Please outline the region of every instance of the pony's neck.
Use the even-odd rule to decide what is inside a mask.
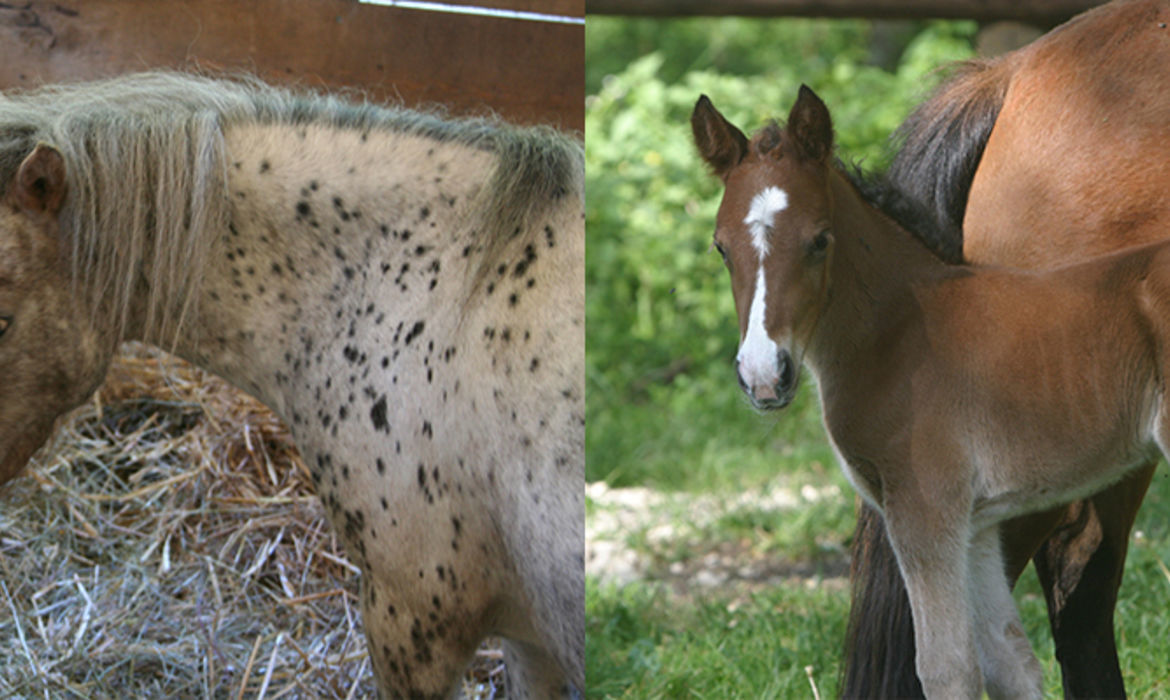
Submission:
[[[834,355],[851,352],[864,352],[871,346],[885,342],[888,329],[897,327],[899,322],[915,305],[915,290],[923,284],[946,275],[955,268],[942,262],[913,235],[884,213],[866,201],[842,173],[833,170],[829,177],[833,208],[832,228],[836,240],[828,272],[830,286],[825,307],[815,328],[810,350],[821,358],[809,357],[814,364],[832,363]]]
[[[467,280],[478,258],[465,236],[464,214],[491,168],[493,155],[466,146],[389,132],[364,133],[321,126],[247,125],[227,129],[229,219],[221,229],[205,231],[211,240],[198,301],[172,348],[165,334],[155,342],[250,393],[295,425],[316,409],[296,404],[306,396],[344,384],[346,391],[360,392],[362,376],[376,365],[386,368],[420,322],[435,331],[434,306],[458,297],[453,288]]]

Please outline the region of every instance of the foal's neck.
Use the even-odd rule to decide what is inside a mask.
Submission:
[[[922,285],[954,273],[959,268],[945,264],[911,233],[886,214],[865,200],[855,187],[840,173],[835,170],[828,177],[834,205],[832,227],[836,241],[829,268],[830,288],[829,300],[817,328],[813,346],[821,346],[824,353],[839,353],[848,348],[862,350],[872,343],[881,343],[884,330],[893,326],[914,304],[914,294]]]

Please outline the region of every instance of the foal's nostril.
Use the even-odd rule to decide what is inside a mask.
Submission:
[[[776,386],[778,395],[785,394],[792,389],[793,384],[795,380],[795,368],[791,356],[788,352],[781,350],[778,354],[779,378]]]
[[[746,392],[750,390],[740,370],[740,362],[737,357],[734,364],[736,376],[739,384],[742,390]]]

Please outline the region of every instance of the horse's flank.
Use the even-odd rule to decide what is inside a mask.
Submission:
[[[1109,3],[1072,19],[1033,44],[998,58],[967,61],[947,69],[953,73],[901,124],[893,139],[900,146],[888,174],[907,194],[933,210],[938,233],[927,244],[947,261],[1001,262],[1014,265],[1065,264],[1162,237],[1167,213],[1162,194],[1164,135],[1168,114],[1165,100],[1145,96],[1163,81],[1165,59],[1165,26],[1170,10],[1163,2],[1141,0]],[[1050,216],[1066,222],[1059,251],[1045,235],[1003,236],[1002,231],[1042,231]],[[1101,187],[1100,172],[1115,172],[1126,187]],[[968,219],[967,200],[996,202],[995,206],[973,208],[973,219]],[[1029,187],[1003,188],[996,183],[1029,181]],[[1045,178],[1046,172],[1061,172],[1061,178]],[[983,160],[985,150],[994,154],[988,163]],[[1032,205],[1041,198],[1047,206]],[[1011,118],[999,120],[1001,111]]]
[[[479,277],[483,277],[509,245],[524,245],[517,235],[559,195],[582,195],[582,151],[574,140],[549,128],[517,128],[489,118],[448,119],[437,113],[346,102],[339,98],[276,88],[247,77],[220,80],[179,73],[161,72],[120,77],[102,82],[49,87],[6,95],[0,102],[0,187],[7,189],[22,159],[41,141],[54,147],[64,156],[69,188],[61,220],[75,279],[94,308],[120,335],[131,313],[131,301],[146,289],[143,336],[163,340],[177,336],[180,324],[192,313],[211,237],[202,233],[225,228],[228,217],[227,173],[231,156],[225,150],[224,131],[240,124],[322,125],[337,129],[394,132],[462,145],[496,154],[496,166],[473,207],[482,254]]]

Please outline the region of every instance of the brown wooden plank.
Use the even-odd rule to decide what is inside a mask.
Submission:
[[[586,0],[587,14],[642,16],[794,16],[922,19],[931,18],[973,19],[982,21],[1013,20],[1046,25],[1057,23],[1096,5],[1103,4],[1102,0],[927,0]]]
[[[243,3],[232,0],[108,0],[100,3],[81,0],[33,0],[21,9],[0,4],[0,86],[29,85],[99,77],[156,67],[249,70],[271,81],[330,88],[360,88],[376,99],[399,98],[408,105],[444,104],[455,114],[493,112],[520,123],[547,123],[570,129],[583,130],[584,31],[582,26],[405,10],[357,3],[353,0],[259,0]]]

